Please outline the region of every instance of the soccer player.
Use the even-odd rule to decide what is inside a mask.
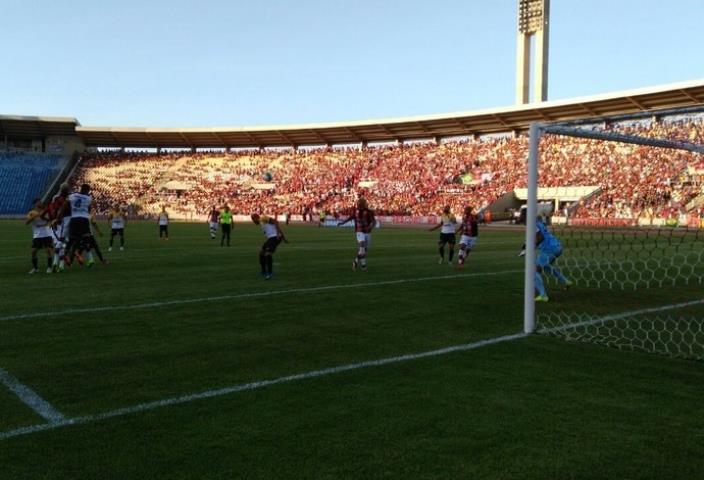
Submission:
[[[361,197],[358,201],[357,206],[353,214],[343,221],[339,222],[337,226],[342,225],[352,220],[355,222],[355,233],[358,246],[358,250],[357,255],[352,264],[353,271],[360,267],[365,271],[367,267],[366,256],[371,240],[371,234],[376,222],[374,212],[368,208],[367,200]]]
[[[164,205],[161,212],[158,217],[159,233],[159,239],[163,239],[164,236],[167,241],[169,240],[168,228],[169,222],[169,216]]]
[[[221,248],[226,240],[228,248],[230,245],[230,238],[231,230],[233,219],[233,215],[228,205],[225,205],[223,211],[219,215],[219,221],[221,228],[222,233],[221,236]]]
[[[467,206],[465,209],[462,222],[456,233],[461,234],[460,239],[460,249],[458,255],[458,268],[463,270],[466,257],[472,250],[476,243],[478,235],[478,221],[477,217],[473,212],[473,207]]]
[[[262,274],[266,280],[272,279],[273,271],[273,256],[278,245],[283,241],[288,244],[288,242],[280,228],[278,221],[275,219],[265,215],[260,215],[255,213],[250,216],[254,224],[261,226],[263,232],[266,238],[266,240],[259,253],[259,260]]]
[[[46,274],[52,273],[53,269],[54,241],[51,227],[51,223],[48,217],[47,209],[40,199],[34,199],[33,204],[33,208],[28,212],[26,223],[27,225],[31,224],[33,237],[31,252],[31,256],[32,268],[28,274],[34,274],[39,272],[37,254],[38,250],[45,249],[47,256],[47,267]]]
[[[542,276],[543,272],[550,274],[557,279],[559,283],[568,287],[573,283],[563,275],[560,270],[552,265],[555,261],[563,252],[561,243],[558,238],[550,232],[540,216],[536,221],[536,259],[535,288],[537,292],[535,302],[549,302]],[[525,246],[521,254],[525,254]]]
[[[215,240],[219,222],[220,213],[216,206],[213,206],[208,216],[209,229],[211,238],[213,240]]]
[[[66,263],[66,249],[69,238],[69,225],[71,216],[70,207],[66,202],[70,191],[67,183],[61,184],[59,192],[53,197],[51,202],[48,207],[48,216],[52,223],[52,228],[54,236],[54,270],[60,272],[64,270]],[[67,204],[63,212],[63,217],[58,217],[63,204]]]
[[[444,206],[440,222],[435,226],[428,230],[431,231],[441,228],[440,238],[438,244],[440,257],[438,263],[438,264],[442,264],[444,261],[445,245],[449,244],[448,260],[450,265],[452,264],[456,240],[455,233],[457,222],[455,215],[451,213],[450,206]]]
[[[72,259],[77,250],[84,244],[91,235],[90,226],[90,214],[92,202],[92,198],[90,195],[90,186],[87,184],[82,184],[79,192],[70,194],[62,205],[57,216],[59,218],[64,218],[66,212],[70,210],[69,235],[69,241],[66,248],[67,254],[67,258]]]
[[[90,219],[90,234],[84,241],[82,247],[86,252],[87,266],[91,267],[94,263],[93,255],[92,252],[95,251],[101,263],[105,264],[109,263],[103,256],[98,244],[93,233],[95,231],[99,236],[103,236],[96,221],[94,215],[91,214]]]
[[[126,223],[126,213],[117,205],[109,212],[108,219],[111,223],[111,234],[109,242],[109,247],[108,251],[112,252],[113,243],[115,236],[119,235],[120,239],[120,251],[124,250],[124,230]]]

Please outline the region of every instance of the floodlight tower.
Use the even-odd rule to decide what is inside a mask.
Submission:
[[[548,81],[549,6],[551,0],[518,0],[517,74],[516,83],[516,104],[523,104],[530,103],[531,40],[535,37],[534,59],[533,102],[547,101]]]

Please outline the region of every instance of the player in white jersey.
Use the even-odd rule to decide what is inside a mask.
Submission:
[[[112,251],[113,243],[115,236],[119,235],[120,239],[120,251],[124,250],[124,229],[127,221],[126,214],[119,206],[115,206],[111,211],[108,217],[108,219],[111,225],[111,236],[109,242],[109,247],[108,252]]]
[[[455,215],[451,213],[450,206],[445,206],[439,223],[435,226],[429,229],[431,232],[441,227],[441,231],[438,243],[438,251],[440,256],[438,264],[442,264],[444,260],[445,245],[449,244],[448,260],[450,265],[452,264],[456,239],[456,235],[455,230],[457,223]]]
[[[70,194],[59,211],[59,217],[62,218],[67,208],[70,208],[71,219],[69,225],[69,240],[66,249],[68,258],[71,259],[75,253],[88,239],[91,235],[90,224],[90,214],[92,206],[92,198],[90,195],[90,187],[87,183],[80,186],[80,192]]]
[[[168,213],[166,212],[166,208],[164,205],[161,212],[158,217],[159,233],[159,238],[163,240],[164,236],[166,240],[169,240],[169,235],[168,231],[169,219]]]
[[[32,226],[32,234],[33,238],[32,242],[31,255],[32,269],[28,273],[33,274],[39,272],[37,252],[42,249],[46,250],[47,256],[47,268],[46,273],[52,273],[53,268],[54,238],[47,212],[47,207],[42,203],[40,199],[35,199],[33,202],[34,207],[28,212],[27,217],[26,224]]]
[[[277,220],[266,215],[252,214],[251,218],[254,224],[260,225],[266,239],[259,253],[259,258],[262,274],[266,280],[271,279],[273,272],[273,255],[281,241],[288,243],[281,229]]]

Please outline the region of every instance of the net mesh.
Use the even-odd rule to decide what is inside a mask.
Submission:
[[[670,148],[569,137],[565,135],[544,135],[540,143],[539,187],[580,187],[589,184],[598,188],[582,198],[561,203],[559,198],[538,199],[554,203],[552,232],[560,241],[564,251],[551,265],[569,280],[567,285],[547,270],[542,275],[549,293],[549,302],[536,305],[536,332],[574,342],[585,342],[631,351],[646,352],[700,361],[704,360],[704,295],[701,289],[704,279],[704,231],[700,229],[704,210],[704,155]],[[704,143],[704,118],[675,118],[675,120],[645,121],[635,124],[601,126],[610,131],[636,136]],[[588,127],[598,131],[599,125]]]

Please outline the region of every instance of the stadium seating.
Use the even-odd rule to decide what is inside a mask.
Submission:
[[[86,155],[74,183],[90,182],[93,186],[99,210],[104,213],[111,204],[136,205],[143,214],[154,214],[165,204],[176,215],[201,217],[213,206],[227,202],[236,214],[263,211],[275,214],[299,214],[307,211],[346,212],[360,194],[365,195],[377,213],[391,215],[434,215],[446,204],[458,213],[467,204],[480,208],[490,205],[504,194],[526,186],[525,167],[528,146],[527,137],[506,137],[438,144],[422,143],[354,149],[328,149],[161,154],[131,153],[103,153]],[[553,188],[591,186],[600,193],[584,197],[574,205],[574,215],[607,218],[674,215],[684,209],[688,202],[702,193],[700,182],[686,172],[699,167],[703,160],[688,152],[547,135],[541,142],[540,186]],[[704,123],[700,118],[619,127],[619,132],[700,142],[704,141]]]
[[[0,153],[0,215],[14,215],[26,213],[29,209],[33,198],[41,197],[51,182],[66,164],[66,158],[60,155],[52,155],[33,153]]]

